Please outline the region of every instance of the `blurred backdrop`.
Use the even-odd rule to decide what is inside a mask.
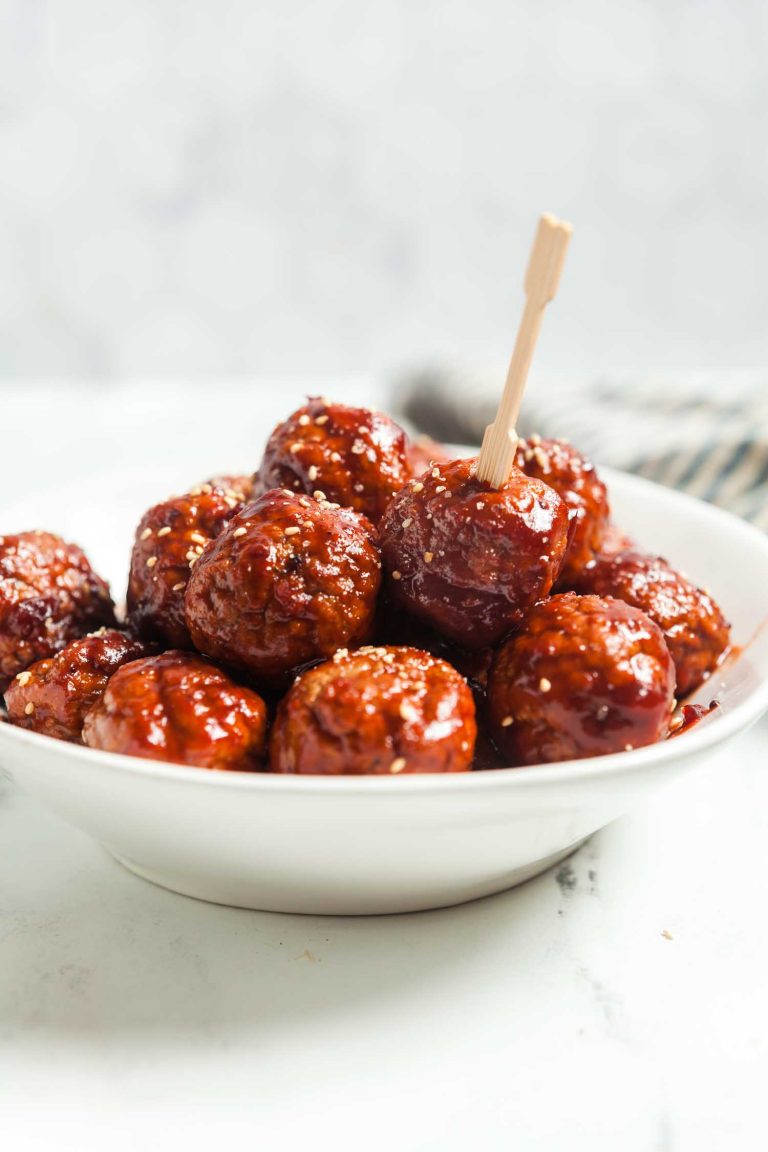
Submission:
[[[573,220],[577,231],[556,311],[542,341],[539,364],[557,371],[764,364],[768,358],[768,156],[765,114],[768,97],[768,5],[762,0],[267,0],[132,0],[116,5],[97,0],[0,0],[0,380],[159,378],[372,372],[433,359],[504,360],[518,318],[522,272],[537,213],[548,209]]]

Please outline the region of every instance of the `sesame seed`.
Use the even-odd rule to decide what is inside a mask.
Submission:
[[[198,532],[191,532],[190,535],[190,540],[198,544],[204,545],[208,543],[208,538],[200,533]]]
[[[501,721],[501,726],[505,728],[511,726],[514,720],[513,716],[507,714]]]
[[[148,558],[145,565],[149,568],[151,568],[155,566],[157,562],[157,557],[153,555]]]
[[[201,494],[212,494],[213,488],[210,483],[205,483],[200,486]]]
[[[146,527],[143,531],[140,536],[140,540],[144,541],[148,539],[152,534],[152,528]]]
[[[332,462],[336,463],[341,462],[341,455],[337,451],[333,451],[330,458]]]
[[[316,501],[321,502],[325,501],[326,497],[325,493],[320,490],[316,490],[312,493]]]
[[[434,555],[432,552],[424,552],[423,557],[425,563],[429,564],[433,561]]]
[[[195,547],[195,551],[198,555],[202,554],[204,550],[202,546],[200,545],[196,545]]]
[[[308,469],[308,473],[307,474],[310,481],[316,481],[318,474],[318,470],[315,465],[311,465]]]
[[[20,686],[25,686],[32,678],[32,673],[28,671],[23,671],[16,675],[16,679]]]
[[[194,550],[189,550],[186,554],[186,559],[189,561],[193,561],[197,559],[198,555]]]
[[[431,474],[433,478],[440,479],[440,475],[439,468],[435,467],[434,469],[433,467]]]
[[[158,538],[164,537],[170,534],[171,530],[170,526],[165,526],[159,530],[157,534]]]
[[[412,485],[412,489],[414,493],[418,493],[422,491],[424,487],[423,483],[417,482]]]
[[[354,491],[358,493],[362,493],[364,489],[364,485],[359,482],[354,484]]]
[[[347,657],[349,653],[347,648],[339,648],[335,653],[333,657],[334,661],[338,661],[342,659]]]
[[[446,491],[446,487],[443,485],[438,485],[435,490],[438,494]]]
[[[315,423],[318,425],[324,425],[329,419],[328,415],[321,415],[316,418]]]
[[[410,526],[412,522],[413,522],[411,517],[407,517],[409,518],[404,519],[402,523],[402,527],[406,529]]]
[[[484,502],[479,500],[476,504],[477,511],[478,510],[482,510],[485,506]]]
[[[194,554],[188,555],[189,568],[192,568],[199,558],[197,555]]]
[[[310,417],[306,414],[302,414],[298,419],[298,424],[302,426],[307,426],[310,422]]]
[[[544,677],[542,677],[539,682],[539,688],[542,693],[550,692],[552,686],[551,681]]]
[[[326,507],[332,509],[338,509],[342,506],[338,503],[326,500]]]
[[[299,534],[300,528],[295,526],[284,528],[284,536],[291,536]]]
[[[366,435],[367,433],[367,429],[364,425],[359,425],[357,431],[362,435]]]
[[[392,570],[391,576],[393,580],[397,581],[401,580],[402,576],[401,572],[397,570]]]
[[[350,450],[352,454],[363,454],[365,451],[365,446],[364,442],[359,439],[355,439],[352,445]]]
[[[309,501],[306,497],[302,497],[299,499],[299,503],[303,508],[308,508],[311,506]]]
[[[225,496],[225,501],[230,509],[234,509],[240,501],[235,497]]]
[[[294,454],[300,451],[302,444],[300,441],[296,441],[289,445],[289,451]]]
[[[239,538],[247,534],[247,529],[241,526],[236,529],[233,534],[233,538]]]
[[[27,716],[31,715],[35,712],[35,707],[34,703],[30,701],[26,705],[24,711]]]
[[[404,757],[397,757],[391,762],[389,771],[393,774],[397,774],[401,772],[405,769],[407,762]]]
[[[402,719],[408,721],[415,721],[418,717],[418,710],[408,701],[403,700],[399,707],[399,713]]]
[[[177,592],[181,591],[185,588],[186,584],[182,581],[173,585],[172,590],[173,592]]]
[[[634,746],[634,745],[630,743],[625,745],[625,751],[629,751],[633,750]]]

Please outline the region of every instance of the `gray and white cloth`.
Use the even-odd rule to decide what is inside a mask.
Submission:
[[[683,373],[586,379],[530,380],[518,425],[521,436],[537,432],[544,436],[566,438],[596,462],[629,471],[719,505],[768,531],[768,373],[738,371],[733,373]],[[395,388],[394,407],[410,425],[440,441],[479,444],[486,425],[493,420],[505,372],[466,371],[437,367],[405,376]]]

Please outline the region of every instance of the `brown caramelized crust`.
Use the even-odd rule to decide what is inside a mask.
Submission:
[[[361,515],[332,503],[273,489],[237,513],[217,539],[207,547],[193,568],[186,594],[186,619],[192,639],[199,651],[262,678],[277,677],[307,663],[331,656],[338,647],[364,643],[372,634],[382,567],[374,529]]]
[[[617,600],[563,593],[537,604],[528,616],[522,629],[498,651],[490,674],[488,688],[489,712],[494,739],[513,765],[524,765],[590,757],[641,747],[661,739],[667,734],[674,689],[674,667],[661,630],[643,612]]]
[[[144,638],[159,640],[176,648],[191,648],[191,643],[184,616],[184,595],[191,568],[209,541],[217,536],[228,521],[243,504],[236,487],[217,488],[206,482],[185,495],[172,498],[154,506],[145,513],[137,529],[131,559],[127,601],[130,625]]]
[[[115,625],[114,607],[107,584],[94,571],[81,549],[50,533],[35,531],[0,537],[0,693],[15,675],[37,661],[51,656],[72,640],[103,625]]]
[[[601,556],[587,565],[576,585],[576,591],[603,596],[612,596],[642,610],[662,629],[675,665],[678,697],[684,697],[701,685],[713,672],[729,643],[730,627],[710,593],[696,586],[670,566],[663,558],[628,549],[606,556]]]
[[[562,587],[568,586],[583,568],[600,550],[608,525],[610,514],[607,490],[592,464],[567,441],[532,437],[519,443],[515,463],[526,475],[537,478],[556,490],[565,502],[572,517],[571,539],[558,583]]]
[[[328,403],[322,399],[313,398],[274,430],[268,441],[258,476],[265,489],[279,487],[309,495],[319,491],[330,501],[358,511],[377,524],[391,495],[399,490],[411,475],[404,431],[388,417],[372,410]]]
[[[207,769],[253,771],[262,766],[266,745],[267,710],[263,700],[256,692],[238,685],[209,661],[188,653],[169,651],[162,654],[133,662],[120,669],[110,680],[101,698],[86,715],[83,731],[84,742],[91,748]]]
[[[519,623],[532,604],[548,594],[560,571],[569,538],[568,510],[554,489],[514,468],[506,484],[498,491],[476,477],[476,460],[470,458],[435,467],[409,484],[392,500],[380,527],[388,590],[394,602],[404,606],[457,644],[476,649],[496,644]]]
[[[462,676],[447,663],[419,650],[402,647],[365,647],[355,652],[339,651],[332,660],[301,673],[279,707],[270,743],[270,764],[272,771],[284,773],[341,775],[433,773],[467,771],[471,766],[476,736],[475,710],[472,695]]]
[[[122,665],[150,654],[154,648],[124,632],[116,629],[103,629],[71,642],[55,656],[39,661],[17,675],[5,693],[5,699],[10,721],[15,725],[65,741],[80,743],[85,715],[101,696],[110,678]]]

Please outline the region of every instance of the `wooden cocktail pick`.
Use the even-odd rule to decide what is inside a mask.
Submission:
[[[571,225],[549,214],[541,215],[530,258],[524,284],[526,301],[508,371],[504,390],[494,422],[486,428],[477,466],[477,477],[500,489],[508,478],[514,461],[518,440],[515,428],[523,394],[546,306],[556,294],[572,230]]]

